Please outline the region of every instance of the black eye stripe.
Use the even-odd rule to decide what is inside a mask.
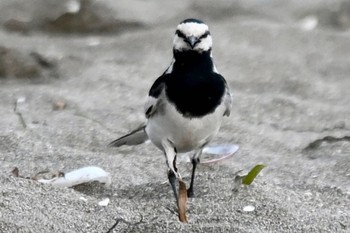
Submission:
[[[186,37],[180,30],[176,30],[176,33],[175,34],[182,38],[186,38]]]
[[[176,30],[175,34],[179,36],[178,37],[185,39],[186,39],[185,33],[184,35],[180,30]],[[202,39],[206,38],[209,34],[210,36],[210,32],[208,31],[206,31],[203,35],[198,38],[199,40]]]
[[[209,35],[211,34],[209,33],[211,32],[207,31],[200,37],[198,38],[201,39],[205,38]]]

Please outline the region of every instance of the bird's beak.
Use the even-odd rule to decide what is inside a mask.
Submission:
[[[192,50],[199,41],[199,38],[194,36],[189,36],[191,37],[188,37],[186,41],[187,41],[187,43],[191,46]]]

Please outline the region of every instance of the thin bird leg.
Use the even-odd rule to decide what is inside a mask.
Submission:
[[[192,172],[190,186],[187,191],[187,196],[190,197],[194,197],[193,184],[194,184],[195,172],[197,165],[200,161],[200,157],[202,153],[202,149],[201,149],[197,151],[196,151],[191,160],[193,166],[192,168]]]
[[[177,202],[178,205],[178,196],[176,186],[176,175],[172,172],[173,171],[169,169],[168,174],[168,176],[169,182],[173,191],[174,196]]]
[[[168,176],[169,182],[173,191],[176,202],[178,205],[178,193],[176,187],[176,181],[177,179],[181,180],[181,176],[180,175],[177,171],[176,164],[176,149],[173,145],[169,140],[164,140],[162,144],[164,149],[164,151],[166,158],[167,165],[169,169],[168,172]]]

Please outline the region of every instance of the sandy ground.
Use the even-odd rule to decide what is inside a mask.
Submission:
[[[48,27],[47,20],[55,19],[67,9],[56,1],[22,0],[3,0],[0,4],[0,46],[13,50],[19,61],[15,69],[5,69],[1,66],[14,66],[13,62],[0,61],[0,70],[5,70],[0,81],[0,232],[107,232],[119,217],[134,224],[142,219],[140,224],[134,226],[120,221],[113,232],[350,232],[350,5],[339,1],[289,1],[283,4],[278,0],[220,1],[214,5],[208,1],[173,1],[161,4],[157,1],[99,1],[93,12],[104,12],[101,23],[92,29],[88,27],[83,34],[64,33],[52,26]],[[234,94],[234,103],[231,117],[225,121],[222,129],[213,143],[237,143],[242,148],[230,159],[215,164],[199,166],[196,187],[197,197],[188,202],[189,225],[180,223],[177,218],[171,190],[167,182],[165,162],[162,153],[150,144],[126,148],[107,148],[106,144],[144,122],[143,105],[149,87],[170,63],[172,54],[172,38],[176,24],[187,17],[199,17],[209,24],[214,40],[213,52],[217,67],[226,78]],[[25,179],[10,177],[10,171],[17,166],[23,176],[30,176],[40,171],[47,170],[67,172],[77,168],[91,165],[101,167],[113,175],[111,187],[96,184],[75,188],[56,188]],[[258,163],[268,165],[251,186],[233,193],[234,173],[241,169],[248,170]],[[308,16],[319,21],[317,27],[309,31],[301,30],[300,21]],[[188,183],[191,165],[182,160],[179,166],[182,175]],[[48,61],[49,65],[33,60],[30,52],[36,52]],[[67,108],[54,112],[52,105],[58,101],[66,102]],[[23,61],[34,69],[25,70],[17,77],[16,71]],[[23,97],[25,101],[17,104],[17,112],[22,114],[25,125],[14,111],[14,103]],[[102,208],[97,203],[107,197],[111,199],[108,206]],[[244,212],[243,207],[249,205],[256,207],[253,212]],[[9,26],[8,19],[17,19],[15,26]]]

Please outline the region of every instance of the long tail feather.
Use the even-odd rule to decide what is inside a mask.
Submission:
[[[119,147],[125,145],[136,145],[141,144],[148,140],[148,137],[145,131],[145,125],[141,125],[140,127],[125,135],[115,140],[108,144],[109,147]]]

